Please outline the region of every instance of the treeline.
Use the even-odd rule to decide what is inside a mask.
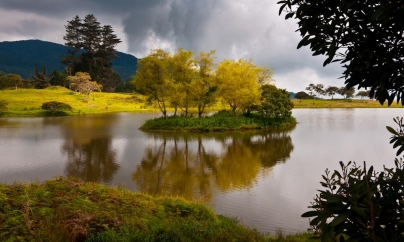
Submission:
[[[308,84],[310,85],[304,89],[308,92],[306,92],[302,91],[295,94],[295,98],[298,99],[311,99],[318,98],[331,97],[332,100],[336,94],[338,94],[342,96],[346,99],[355,97],[360,98],[366,98],[370,96],[370,91],[359,91],[355,94],[355,87],[348,88],[344,87],[342,87],[330,86],[326,87],[322,84]]]
[[[185,117],[189,117],[191,107],[196,107],[200,118],[206,107],[220,100],[228,105],[234,117],[239,113],[246,114],[256,112],[266,117],[290,117],[293,105],[286,90],[279,89],[272,85],[273,81],[273,69],[266,67],[259,67],[250,60],[241,59],[237,60],[225,60],[219,63],[215,64],[215,51],[201,52],[194,57],[193,52],[181,49],[174,53],[170,53],[160,49],[156,49],[138,62],[138,71],[131,82],[139,92],[147,96],[149,103],[155,103],[166,118],[167,116],[167,108],[174,108],[174,117],[180,109]]]

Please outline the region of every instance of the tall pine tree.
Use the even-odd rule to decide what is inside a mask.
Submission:
[[[122,41],[115,35],[113,30],[110,25],[101,26],[93,14],[87,14],[83,20],[76,16],[65,26],[66,30],[66,35],[64,35],[65,45],[71,47],[68,51],[67,55],[62,57],[62,63],[64,63],[71,72],[69,75],[73,75],[78,72],[85,72],[90,73],[91,77],[103,86],[103,91],[114,91],[119,82],[121,81],[119,76],[113,72],[111,60],[118,57],[116,54],[115,46]]]

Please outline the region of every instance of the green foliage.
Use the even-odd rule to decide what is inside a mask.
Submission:
[[[322,175],[324,181],[319,183],[326,189],[319,191],[310,207],[314,209],[303,214],[302,217],[314,217],[310,223],[316,233],[321,236],[321,241],[394,241],[404,241],[404,223],[403,219],[404,209],[404,160],[395,158],[395,169],[384,168],[384,171],[377,173],[373,171],[373,166],[366,170],[366,162],[363,168],[355,164],[350,162],[346,165],[340,161],[341,172],[335,170],[331,175],[328,169],[325,171],[326,175]],[[386,127],[392,135],[390,143],[394,143],[394,148],[398,147],[397,156],[404,150],[403,135],[403,119],[396,118],[394,120],[399,126],[398,132],[390,127]]]
[[[51,102],[46,102],[42,104],[41,108],[44,110],[48,111],[54,114],[56,112],[72,111],[73,110],[71,106],[68,104],[61,102],[53,101],[49,101]]]
[[[35,88],[39,89],[43,89],[49,86],[50,86],[50,80],[54,77],[50,76],[46,76],[46,67],[44,66],[43,65],[42,72],[39,72],[37,68],[37,65],[35,65],[34,71],[34,75],[31,75],[31,79],[33,80],[35,87]]]
[[[262,115],[263,118],[283,118],[290,117],[292,113],[291,111],[294,106],[293,102],[290,100],[290,96],[288,92],[284,89],[279,89],[272,85],[265,84],[261,87],[262,91],[261,96],[261,104],[258,108],[258,112]]]
[[[402,188],[404,173],[404,168],[402,160],[395,159],[395,169],[386,169],[378,174],[373,172],[373,166],[368,169],[359,167],[355,163],[350,168],[351,162],[346,165],[340,162],[341,168],[341,172],[335,171],[331,176],[328,170],[321,183],[325,190],[321,190],[310,207],[316,209],[305,213],[301,217],[314,217],[309,224],[314,227],[314,231],[321,234],[321,241],[334,241],[336,238],[344,242],[346,237],[351,241],[404,241],[404,224],[402,220],[403,203],[404,195]]]
[[[16,74],[7,74],[3,75],[0,75],[0,89],[18,89],[19,86],[23,85],[24,80],[23,79],[22,77]]]
[[[111,188],[95,183],[86,183],[77,179],[58,178],[41,183],[16,183],[12,185],[0,184],[0,241],[7,241],[268,241],[262,234],[238,224],[238,220],[217,215],[209,208],[202,204],[185,200],[181,198],[152,197],[147,195],[131,192],[121,187]]]
[[[113,28],[109,25],[101,26],[93,14],[87,14],[83,21],[77,15],[65,26],[66,30],[66,35],[62,38],[66,41],[65,45],[72,47],[68,50],[68,54],[62,58],[62,63],[66,64],[69,68],[68,75],[73,75],[77,72],[86,72],[90,74],[92,78],[102,85],[104,91],[113,92],[120,81],[121,81],[120,76],[113,72],[111,60],[118,57],[115,53],[115,46],[121,42],[114,33]]]
[[[314,55],[327,55],[323,65],[327,65],[332,62],[340,62],[345,70],[343,76],[348,89],[358,84],[358,88],[370,88],[370,97],[374,96],[382,104],[387,100],[389,106],[397,97],[397,102],[401,100],[404,91],[403,85],[404,81],[404,67],[402,63],[404,54],[404,22],[402,18],[404,14],[403,1],[364,0],[360,1],[353,0],[337,1],[324,1],[310,0],[306,1],[296,0],[282,0],[277,3],[281,5],[279,15],[284,9],[287,13],[285,19],[293,18],[297,19],[302,39],[297,47],[310,46]]]
[[[303,91],[299,92],[298,91],[295,95],[295,98],[298,99],[315,99],[313,98],[315,97],[311,96],[305,92]]]
[[[8,110],[7,109],[8,102],[6,100],[0,99],[0,114],[4,111]]]
[[[200,118],[192,117],[187,118],[185,117],[172,116],[165,118],[157,118],[148,120],[142,125],[140,129],[145,130],[169,130],[173,131],[177,130],[198,132],[221,131],[246,130],[254,129],[283,128],[293,127],[296,123],[295,119],[292,117],[264,118],[260,115],[256,114],[243,115],[241,112],[236,119],[233,115],[232,111],[222,110],[213,115]]]

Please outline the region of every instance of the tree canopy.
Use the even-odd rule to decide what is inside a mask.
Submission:
[[[85,72],[90,73],[91,77],[103,86],[104,91],[114,91],[120,80],[120,78],[112,69],[111,59],[117,58],[115,46],[122,41],[115,35],[111,26],[107,25],[101,26],[101,25],[93,14],[87,14],[83,20],[77,15],[71,20],[68,23],[65,27],[66,31],[66,35],[62,38],[66,41],[64,44],[72,48],[68,50],[67,55],[62,57],[62,63],[67,65],[68,75],[73,75],[77,72]]]
[[[403,104],[404,78],[404,1],[396,1],[367,0],[359,1],[353,0],[335,1],[295,0],[285,0],[277,2],[281,5],[279,15],[284,9],[287,13],[285,19],[296,18],[299,26],[297,31],[301,33],[302,39],[297,47],[309,46],[314,55],[327,55],[323,65],[327,65],[332,62],[339,62],[344,68],[343,76],[347,89],[357,85],[360,88],[370,89],[369,95],[376,98],[382,105],[387,99],[389,106],[395,98]]]

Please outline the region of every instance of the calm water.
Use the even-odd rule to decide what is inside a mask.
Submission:
[[[56,176],[74,176],[89,181],[97,181],[110,185],[118,185],[125,184],[127,188],[152,194],[167,194],[180,195],[190,198],[202,199],[218,213],[238,217],[241,222],[264,232],[274,233],[278,228],[288,232],[305,231],[308,227],[308,220],[300,217],[307,209],[320,186],[319,181],[326,168],[337,169],[339,161],[355,161],[361,164],[365,161],[380,171],[383,165],[392,166],[396,154],[388,143],[390,135],[385,129],[386,125],[394,126],[393,117],[404,115],[403,109],[302,109],[292,111],[299,123],[293,130],[281,132],[242,132],[206,134],[171,133],[154,132],[150,134],[137,129],[145,120],[160,115],[156,114],[122,114],[75,117],[40,118],[0,118],[0,182],[11,183],[15,181],[43,181]]]

